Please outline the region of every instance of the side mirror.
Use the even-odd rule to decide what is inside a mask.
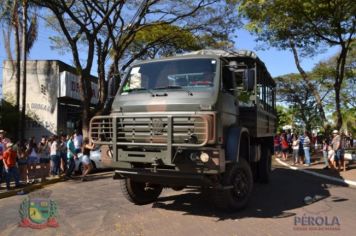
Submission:
[[[254,90],[255,82],[255,71],[252,69],[246,69],[244,72],[243,86],[245,90],[249,91],[253,91]]]

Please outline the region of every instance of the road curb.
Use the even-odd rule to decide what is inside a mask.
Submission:
[[[293,170],[301,171],[302,172],[315,176],[333,181],[346,185],[348,185],[344,187],[349,187],[356,188],[356,182],[351,180],[337,178],[322,174],[314,172],[309,170],[301,169],[297,167],[292,166],[284,162],[277,158],[276,157],[276,161],[280,164],[285,166]]]
[[[43,182],[38,183],[29,185],[22,188],[14,189],[13,190],[0,193],[0,199],[1,199],[17,195],[23,195],[27,194],[32,191],[38,189],[40,189],[48,185],[54,184],[56,183],[65,181],[65,180],[64,176],[59,178],[47,180]],[[91,177],[105,176],[110,177],[113,175],[113,172],[106,172],[102,173],[95,173],[88,175]],[[19,194],[19,192],[24,192],[24,194]]]
[[[34,190],[43,188],[44,186],[53,184],[55,183],[64,181],[64,178],[60,177],[62,178],[47,180],[43,182],[26,186],[22,188],[15,189],[5,192],[0,193],[0,199],[6,198],[9,197],[16,195],[24,195]],[[19,194],[19,192],[23,192],[23,194]]]

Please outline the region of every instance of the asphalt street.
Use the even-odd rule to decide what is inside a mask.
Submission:
[[[51,198],[57,203],[59,214],[58,220],[59,228],[33,229],[17,227],[20,221],[19,210],[20,204],[28,195],[14,196],[0,200],[0,235],[136,235],[232,235],[354,235],[356,216],[356,189],[338,185],[328,180],[316,177],[275,164],[272,176],[272,181],[269,185],[255,184],[253,196],[247,208],[237,213],[224,213],[214,208],[208,197],[191,188],[177,192],[166,188],[156,203],[143,206],[136,206],[126,200],[119,190],[119,181],[111,179],[111,173],[100,173],[87,182],[71,181],[62,182],[47,186],[44,188],[52,191]],[[316,201],[308,205],[303,201],[306,196],[315,197]]]

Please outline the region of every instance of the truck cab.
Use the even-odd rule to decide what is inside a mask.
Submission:
[[[275,130],[275,84],[264,65],[253,52],[247,51],[230,52],[218,50],[203,50],[180,56],[141,62],[131,66],[122,83],[113,103],[110,115],[93,117],[90,124],[90,133],[94,143],[108,146],[111,154],[103,161],[108,166],[115,168],[115,178],[121,180],[122,190],[127,199],[136,204],[145,204],[155,201],[165,186],[180,189],[187,187],[197,187],[209,190],[218,207],[231,210],[235,210],[246,206],[251,194],[254,181],[269,182],[273,146],[272,142]]]

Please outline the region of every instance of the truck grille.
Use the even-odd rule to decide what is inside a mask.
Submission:
[[[189,116],[173,115],[171,116],[154,116],[150,117],[144,116],[120,116],[116,117],[102,116],[94,117],[91,121],[90,130],[91,136],[94,142],[100,144],[110,144],[116,139],[117,145],[143,145],[164,146],[168,145],[177,146],[202,146],[207,143],[209,134],[208,127],[208,115],[195,115]]]

